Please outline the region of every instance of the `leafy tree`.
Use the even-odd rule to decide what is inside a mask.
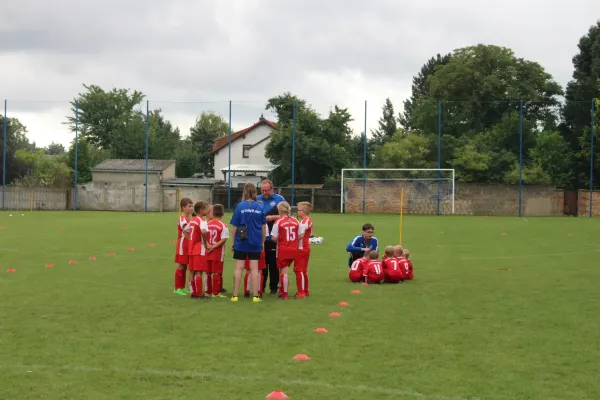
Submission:
[[[65,148],[62,144],[58,143],[53,142],[45,148],[45,153],[49,155],[62,155],[66,152]]]
[[[416,128],[412,121],[412,111],[413,109],[421,98],[429,96],[430,92],[429,89],[428,78],[435,73],[437,68],[440,66],[447,65],[452,55],[448,54],[442,56],[438,54],[435,56],[428,60],[422,67],[417,76],[413,77],[412,92],[410,99],[404,101],[404,111],[399,116],[399,121],[402,127],[407,130],[411,130]]]
[[[82,184],[87,183],[92,181],[92,169],[101,162],[111,157],[111,151],[95,148],[85,139],[78,140],[77,157],[77,183]],[[66,155],[66,164],[71,170],[75,170],[75,140],[73,140]]]
[[[71,181],[71,171],[66,164],[50,156],[46,155],[44,149],[34,150],[30,150],[20,149],[15,152],[15,157],[20,161],[26,164],[28,168],[28,173],[23,177],[17,180],[17,184],[31,187],[34,186],[67,187]]]
[[[172,123],[164,118],[160,109],[150,111],[149,132],[149,152],[150,158],[157,159],[172,159],[179,147],[181,137],[179,128],[173,127]]]
[[[378,122],[378,127],[376,130],[372,130],[372,136],[373,134],[372,143],[373,145],[378,146],[390,141],[396,133],[398,128],[397,125],[396,117],[393,105],[390,99],[386,98],[384,105],[382,107],[382,116]]]
[[[461,182],[475,182],[484,181],[487,177],[489,166],[492,156],[479,150],[473,140],[468,140],[468,142],[462,146],[459,147],[450,165],[455,169],[456,179]]]
[[[199,170],[200,162],[200,154],[195,149],[194,145],[189,138],[184,140],[181,140],[175,152],[176,168],[176,176],[180,178],[189,178],[193,176],[195,172]]]
[[[30,142],[26,135],[27,131],[26,127],[16,118],[7,118],[6,166],[6,173],[5,175],[7,184],[12,182],[16,179],[26,175],[28,167],[26,163],[14,156],[17,150],[35,150],[35,143]],[[4,151],[3,134],[0,134],[0,158]],[[4,126],[4,116],[0,115],[0,126]],[[0,176],[2,176],[3,170],[3,162],[0,162]]]
[[[213,142],[218,138],[227,135],[229,131],[229,125],[218,113],[212,112],[203,112],[196,120],[194,125],[190,129],[190,142],[191,148],[198,156],[194,158],[186,156],[187,168],[192,168],[183,174],[190,175],[198,172],[206,176],[212,176],[214,173],[214,157],[209,154],[212,150]],[[185,155],[187,152],[180,149],[178,155]],[[190,164],[195,160],[196,165]],[[177,173],[177,176],[184,176]],[[175,167],[179,170],[179,166]]]
[[[552,183],[561,188],[569,187],[572,181],[573,175],[572,167],[573,159],[573,155],[569,145],[562,135],[556,131],[544,132],[537,135],[535,146],[530,151],[532,162],[546,172],[550,178]]]
[[[552,182],[552,177],[536,162],[524,166],[521,172],[523,184],[534,185],[550,185]],[[515,185],[519,183],[519,164],[515,163],[505,177],[504,182],[508,184]]]
[[[378,168],[434,168],[435,166],[430,160],[430,155],[432,148],[431,140],[425,135],[417,133],[404,134],[402,130],[398,130],[391,140],[376,151],[374,162],[374,166]]]

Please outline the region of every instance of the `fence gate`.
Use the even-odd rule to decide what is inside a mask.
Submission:
[[[564,215],[578,215],[578,191],[564,191]]]

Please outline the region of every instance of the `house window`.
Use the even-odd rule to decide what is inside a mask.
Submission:
[[[249,145],[243,145],[243,158],[249,158],[250,148],[253,146]]]

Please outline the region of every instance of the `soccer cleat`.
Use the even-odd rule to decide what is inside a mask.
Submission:
[[[210,292],[205,292],[205,296],[212,297],[212,293]]]
[[[279,296],[279,300],[287,300],[289,299],[287,294],[286,294]]]
[[[212,294],[212,297],[215,298],[224,298],[228,297],[220,293],[218,294]]]
[[[259,303],[263,301],[264,300],[260,299],[260,297],[253,297],[253,303]]]
[[[223,288],[220,290],[220,293],[227,293],[227,289]]]
[[[233,302],[238,302],[239,300],[240,299],[236,296],[232,296],[234,297],[231,297],[230,301]]]
[[[187,294],[191,294],[190,293],[189,289],[185,288],[181,289],[180,289],[183,293],[187,295]]]
[[[210,298],[211,297],[203,296],[192,295],[190,298],[192,299],[201,300],[209,300]]]
[[[183,289],[177,289],[173,291],[174,294],[181,295],[187,295],[187,293],[183,292]]]
[[[306,295],[301,293],[297,293],[294,297],[294,299],[305,299],[306,297]]]
[[[250,293],[244,293],[244,298],[250,298]]]

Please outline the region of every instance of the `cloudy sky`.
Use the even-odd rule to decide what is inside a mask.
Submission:
[[[368,129],[375,128],[384,99],[390,96],[398,111],[410,92],[412,78],[426,60],[437,53],[446,53],[460,47],[481,43],[510,47],[521,57],[539,62],[563,85],[572,77],[572,56],[576,54],[578,40],[600,16],[600,0],[451,0],[218,0],[118,0],[3,0],[0,15],[0,69],[1,73],[0,98],[8,100],[8,115],[19,118],[28,128],[30,138],[42,147],[55,140],[68,146],[73,136],[62,124],[70,109],[68,102],[83,90],[82,83],[99,85],[105,88],[130,88],[142,91],[150,101],[151,108],[158,108],[186,134],[197,115],[202,111],[215,110],[228,119],[228,99],[233,101],[233,130],[243,128],[258,119],[268,98],[289,90],[306,99],[319,111],[325,113],[335,104],[349,107],[354,114],[356,133],[361,132],[364,121],[364,100],[368,101]]]

